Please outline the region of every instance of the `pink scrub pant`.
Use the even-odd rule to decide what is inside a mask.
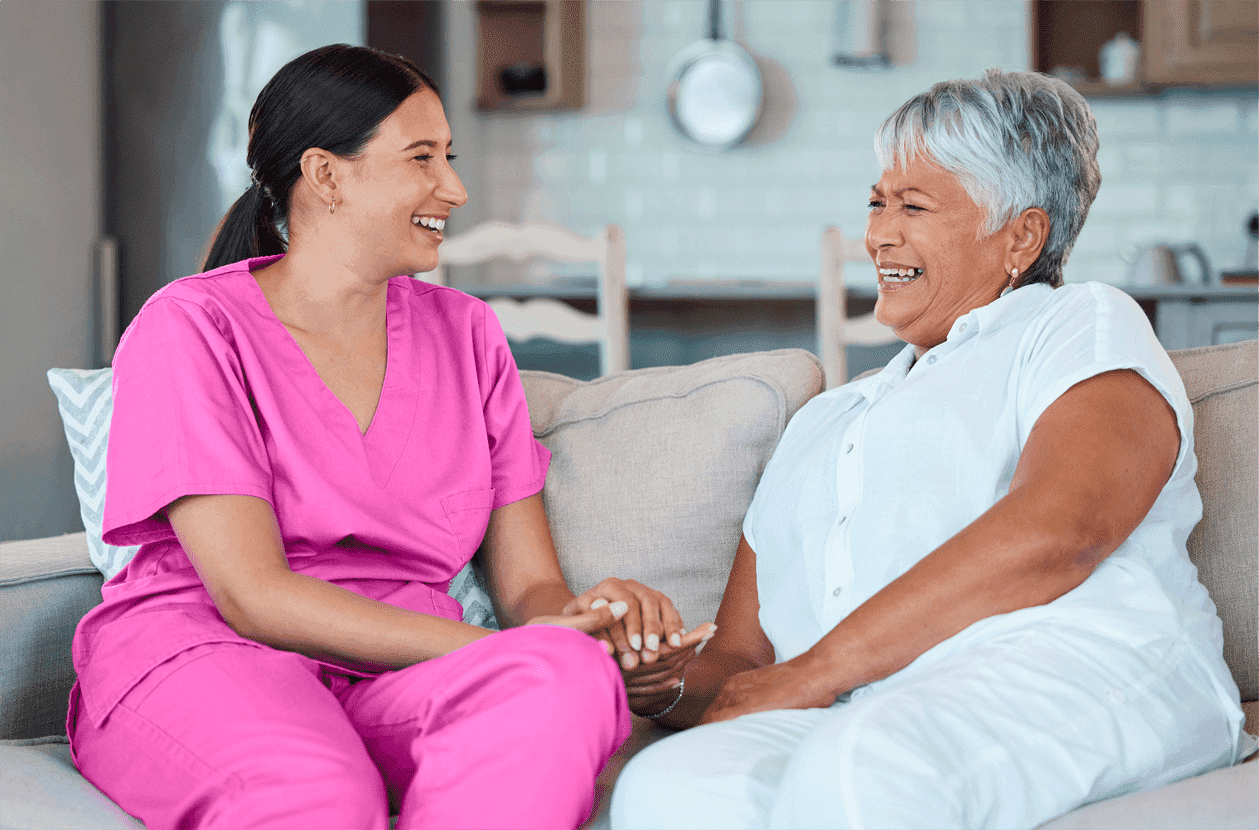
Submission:
[[[597,774],[631,731],[626,698],[618,668],[595,640],[580,632],[553,626],[530,626],[497,633],[441,658],[364,680],[335,673],[303,655],[244,644],[207,644],[187,650],[150,673],[127,693],[98,730],[87,717],[77,718],[72,700],[70,731],[76,763],[86,778],[149,828],[388,828],[391,808],[400,812],[398,828],[575,828],[590,816]]]

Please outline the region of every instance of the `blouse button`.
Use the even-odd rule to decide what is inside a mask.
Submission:
[[[854,444],[850,443],[846,446],[845,451],[845,453],[849,453],[853,450],[854,446]]]
[[[842,587],[837,587],[833,590],[832,595],[834,597],[838,597],[842,591]]]
[[[963,332],[967,329],[968,325],[967,323],[962,323],[959,327],[959,332]]]
[[[927,362],[928,364],[932,364],[936,363],[937,359],[936,355],[932,355],[928,357]]]

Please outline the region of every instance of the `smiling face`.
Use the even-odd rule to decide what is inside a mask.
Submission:
[[[392,276],[431,270],[438,265],[438,245],[442,241],[445,222],[452,210],[466,203],[467,193],[451,165],[451,135],[440,100],[430,89],[421,89],[410,96],[379,125],[378,132],[350,164],[350,174],[340,183],[336,209],[338,223],[349,223],[360,253],[373,261],[373,268]]]
[[[1010,251],[1006,228],[986,237],[981,233],[985,217],[983,209],[973,201],[954,175],[936,166],[930,158],[921,152],[913,162],[887,169],[872,189],[865,241],[868,252],[878,267],[879,281],[875,318],[892,328],[901,339],[916,346],[918,355],[944,341],[957,318],[996,299],[1010,278],[1004,265]]]

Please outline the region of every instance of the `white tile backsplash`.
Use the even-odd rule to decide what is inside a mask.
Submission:
[[[771,141],[716,154],[693,147],[671,129],[665,102],[668,63],[681,48],[704,35],[707,25],[706,0],[592,0],[588,5],[588,105],[582,110],[541,115],[489,115],[473,113],[470,102],[449,101],[457,145],[463,144],[459,130],[475,130],[474,150],[458,163],[484,165],[472,179],[477,187],[459,227],[487,218],[549,218],[588,233],[611,221],[625,227],[631,284],[662,284],[672,278],[815,280],[820,266],[819,240],[826,225],[838,224],[849,237],[862,237],[869,186],[879,175],[871,146],[873,129],[904,100],[943,79],[976,76],[989,66],[1025,70],[1029,62],[1026,4],[1018,0],[908,0],[896,13],[908,21],[891,37],[912,40],[913,65],[861,70],[831,66],[838,0],[747,0],[723,4],[723,29],[781,75],[765,113],[777,119]],[[1173,91],[1158,97],[1091,99],[1101,137],[1102,188],[1067,268],[1068,279],[1123,280],[1137,246],[1159,242],[1200,241],[1217,269],[1235,267],[1242,251],[1242,224],[1259,200],[1259,98],[1253,90],[1225,92]],[[468,65],[448,67],[448,74],[472,72],[475,48],[450,50]]]

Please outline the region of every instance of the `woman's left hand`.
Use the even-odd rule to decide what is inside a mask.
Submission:
[[[701,718],[700,724],[728,720],[750,713],[780,709],[826,708],[833,704],[837,696],[825,682],[825,677],[812,662],[797,658],[792,660],[735,674],[726,680],[716,698]]]
[[[607,578],[588,591],[570,601],[560,613],[567,615],[582,613],[603,604],[624,600],[629,608],[618,624],[607,628],[605,642],[610,642],[623,670],[630,671],[642,664],[654,664],[665,647],[686,648],[685,634],[682,619],[667,596],[634,580]]]

